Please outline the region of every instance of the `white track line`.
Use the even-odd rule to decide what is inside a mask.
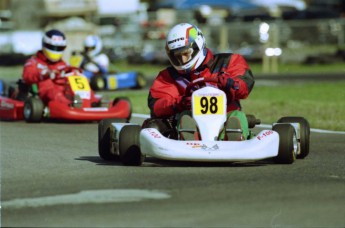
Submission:
[[[27,198],[15,199],[1,202],[1,207],[7,209],[17,209],[31,207],[40,207],[62,205],[81,204],[85,204],[92,203],[90,204],[105,203],[132,202],[135,202],[145,200],[158,200],[170,198],[169,194],[160,191],[150,190],[128,189],[111,189],[107,190],[92,190],[82,191],[78,193],[61,195],[39,197],[35,198]]]

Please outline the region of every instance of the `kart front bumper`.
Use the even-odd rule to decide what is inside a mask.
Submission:
[[[53,101],[49,103],[49,118],[53,119],[57,119],[75,121],[99,121],[103,119],[110,118],[123,118],[130,119],[131,115],[131,106],[129,102],[124,100],[120,100],[122,101],[117,102],[114,106],[109,108],[103,107],[99,107],[91,108],[93,107],[83,108],[77,108],[69,107],[59,102]]]
[[[279,142],[279,137],[278,133],[271,130],[262,130],[255,138],[244,141],[181,141],[169,139],[163,136],[157,129],[151,128],[146,128],[141,131],[140,136],[140,143],[141,153],[147,155],[168,160],[193,161],[212,161],[216,162],[237,161],[250,161],[261,160],[278,156]]]

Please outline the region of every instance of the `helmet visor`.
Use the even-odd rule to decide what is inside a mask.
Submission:
[[[43,47],[52,51],[56,51],[60,52],[65,51],[63,50],[67,47],[65,46],[55,46],[44,42],[43,45]]]
[[[85,49],[84,47],[85,52],[90,52],[95,50],[96,48],[96,46],[85,46]]]
[[[63,53],[61,52],[50,51],[49,49],[43,48],[43,52],[44,54],[50,61],[55,62],[59,61],[62,57]]]
[[[168,51],[168,55],[170,59],[175,66],[182,66],[188,63],[199,53],[199,49],[195,42],[194,41],[191,45],[176,49]]]

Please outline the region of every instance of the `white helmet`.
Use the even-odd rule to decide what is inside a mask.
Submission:
[[[206,44],[205,39],[201,31],[197,26],[187,23],[180,23],[182,24],[175,25],[170,31],[167,36],[166,45],[166,52],[170,61],[172,65],[178,72],[183,73],[187,73],[196,69],[201,65],[205,58],[207,53]],[[183,62],[180,56],[186,53],[189,55],[189,59]]]
[[[89,35],[85,38],[84,43],[84,49],[86,53],[90,56],[95,56],[101,52],[102,48],[102,42],[100,38],[98,36],[94,35]]]

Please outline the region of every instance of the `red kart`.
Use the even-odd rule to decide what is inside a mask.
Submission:
[[[50,119],[70,121],[99,121],[106,118],[113,118],[130,119],[132,110],[130,101],[126,97],[116,98],[112,102],[107,101],[103,101],[101,95],[95,95],[91,89],[87,78],[76,68],[67,67],[66,69],[67,73],[62,76],[64,80],[65,92],[65,96],[73,102],[70,106],[56,101],[49,101],[44,103],[38,96],[37,87],[27,88],[28,86],[19,81],[18,83],[18,88],[9,92],[8,97],[4,96],[0,96],[0,119],[5,120],[19,120],[24,119],[28,122],[39,122],[45,119]]]

